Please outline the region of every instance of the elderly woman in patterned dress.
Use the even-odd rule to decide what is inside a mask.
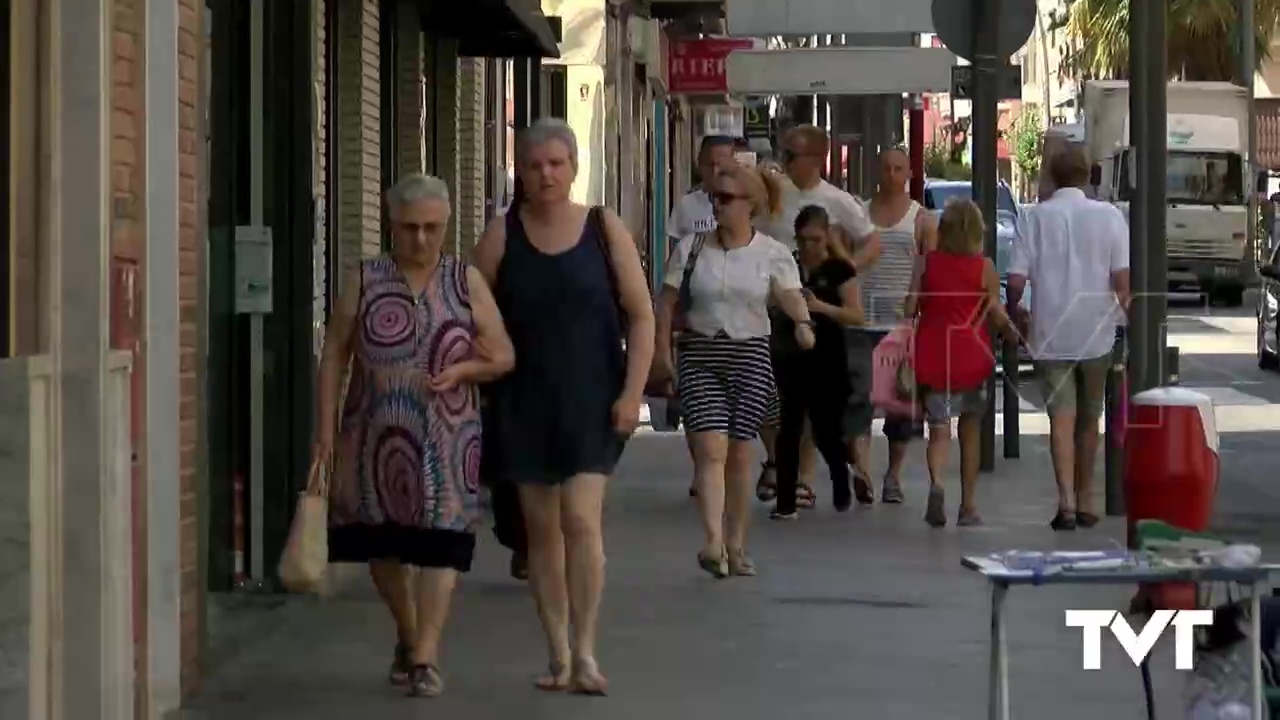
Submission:
[[[503,375],[514,367],[513,350],[494,299],[482,276],[465,262],[441,252],[450,213],[448,188],[437,178],[411,174],[386,193],[393,240],[392,254],[364,260],[348,281],[328,326],[320,376],[315,463],[325,463],[336,453],[331,495],[329,547],[331,562],[368,562],[374,583],[395,620],[398,636],[390,677],[392,684],[407,685],[410,696],[434,697],[444,689],[438,663],[439,642],[458,574],[470,570],[475,545],[481,430],[476,385]],[[337,432],[339,394],[349,366],[350,378]]]

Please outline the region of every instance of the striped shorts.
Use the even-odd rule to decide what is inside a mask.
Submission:
[[[721,336],[710,337],[696,334],[684,334],[678,341],[678,363],[679,393],[687,432],[713,432],[725,434],[732,440],[752,440],[756,438],[775,389],[768,337],[737,339]]]

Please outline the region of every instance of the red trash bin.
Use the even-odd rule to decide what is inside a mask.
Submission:
[[[1212,399],[1207,396],[1181,387],[1161,387],[1139,393],[1129,401],[1128,421],[1124,437],[1125,455],[1124,474],[1129,546],[1134,546],[1136,521],[1147,519],[1159,520],[1194,533],[1206,531],[1211,520],[1219,473],[1219,442]],[[1195,607],[1195,585],[1177,584],[1151,588],[1157,608],[1190,609]]]

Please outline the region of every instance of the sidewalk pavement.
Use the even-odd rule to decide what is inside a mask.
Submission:
[[[531,682],[546,665],[534,611],[525,589],[506,575],[508,554],[486,535],[474,570],[460,585],[443,650],[447,692],[436,700],[407,699],[384,681],[394,639],[391,623],[364,575],[333,597],[290,599],[263,633],[218,667],[183,716],[195,720],[415,718],[675,720],[729,717],[739,720],[800,720],[854,717],[899,720],[986,718],[989,592],[981,578],[959,567],[961,555],[1008,549],[1098,548],[1123,540],[1123,524],[1110,518],[1092,530],[1057,535],[1046,526],[1055,502],[1044,437],[1025,437],[1021,460],[997,460],[997,472],[982,477],[980,497],[986,528],[932,530],[921,521],[926,478],[922,446],[915,447],[907,473],[908,503],[836,514],[829,508],[830,490],[819,482],[821,506],[795,523],[772,523],[760,505],[750,547],[761,569],[759,578],[714,581],[694,565],[701,536],[687,490],[691,467],[680,434],[651,433],[635,437],[611,488],[606,529],[609,577],[599,662],[611,679],[611,696],[595,699],[539,694]],[[1064,608],[1123,608],[1132,590],[1124,587],[1017,588],[1010,594],[1008,624],[1013,717],[1049,720],[1144,718],[1139,674],[1115,642],[1103,642],[1103,672],[1082,671],[1079,631],[1063,627]],[[1171,637],[1161,641],[1151,663],[1162,713],[1177,713],[1181,681],[1173,667]],[[953,520],[959,487],[951,487],[948,512]]]

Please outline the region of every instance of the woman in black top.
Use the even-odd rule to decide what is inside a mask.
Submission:
[[[796,504],[800,442],[806,416],[810,424],[815,445],[830,469],[833,485],[833,502],[838,511],[847,511],[853,503],[847,452],[843,437],[843,415],[851,390],[845,347],[844,327],[864,323],[864,318],[858,285],[851,265],[836,254],[842,252],[841,244],[832,238],[828,215],[824,208],[811,204],[800,211],[795,222],[798,257],[808,307],[815,321],[815,346],[807,352],[795,348],[781,355],[777,372],[782,403],[781,425],[777,442],[777,503],[771,517],[777,520],[792,520],[798,517]]]

